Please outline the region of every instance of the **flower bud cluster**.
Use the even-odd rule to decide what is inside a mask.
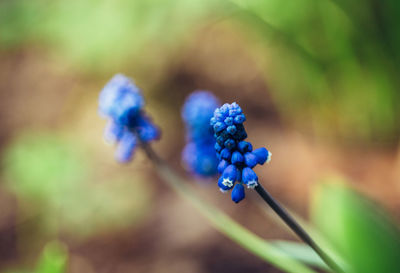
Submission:
[[[260,148],[253,150],[252,143],[245,141],[247,135],[243,123],[246,119],[239,105],[235,102],[231,104],[225,104],[215,110],[214,115],[209,122],[213,126],[214,136],[216,140],[215,149],[217,153],[219,161],[218,167],[218,171],[221,175],[217,182],[220,190],[224,192],[233,189],[231,195],[232,200],[237,203],[244,199],[245,195],[244,184],[249,188],[255,188],[258,184],[258,176],[252,169],[258,164],[263,164],[270,161],[271,157],[271,153],[265,148]]]
[[[135,85],[131,79],[121,74],[117,74],[108,82],[102,90],[99,97],[99,114],[109,120],[104,133],[105,140],[110,143],[118,145],[115,154],[117,160],[121,162],[127,162],[131,160],[138,143],[138,137],[143,142],[149,142],[159,138],[160,132],[158,128],[154,125],[149,117],[144,113],[144,99],[139,88]]]

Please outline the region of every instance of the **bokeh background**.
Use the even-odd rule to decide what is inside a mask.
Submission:
[[[149,161],[139,151],[131,164],[121,165],[114,161],[113,148],[103,143],[102,134],[105,123],[97,114],[97,99],[99,91],[114,74],[121,72],[133,78],[142,89],[147,103],[147,110],[162,129],[162,139],[152,146],[183,175],[180,157],[185,138],[180,110],[186,96],[195,89],[211,90],[224,102],[239,102],[247,116],[246,129],[255,147],[265,146],[273,152],[273,160],[269,166],[258,167],[257,171],[264,186],[284,204],[306,219],[313,218],[327,232],[336,233],[330,224],[340,222],[331,211],[321,212],[321,185],[328,180],[333,184],[346,184],[388,211],[392,223],[400,218],[400,150],[398,144],[400,132],[400,50],[400,5],[394,0],[302,0],[290,1],[268,0],[100,0],[2,0],[0,8],[0,272],[57,272],[57,265],[66,264],[66,272],[78,273],[173,272],[281,272],[250,254],[214,230],[195,210],[180,199],[156,176]],[[267,217],[251,200],[258,197],[252,194],[238,205],[233,204],[228,196],[220,194],[214,181],[192,181],[200,194],[260,236],[269,239],[296,240],[287,230]],[[334,204],[342,203],[343,197],[322,198]],[[361,242],[356,229],[349,236]]]

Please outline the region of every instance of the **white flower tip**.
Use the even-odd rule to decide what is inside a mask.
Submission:
[[[229,179],[225,178],[224,178],[222,182],[223,185],[228,187],[232,187],[233,185],[233,181]]]
[[[270,152],[269,151],[268,156],[266,162],[267,164],[271,161],[272,153]]]
[[[247,188],[252,189],[254,189],[258,184],[258,182],[254,180],[253,181],[249,181],[247,184]]]

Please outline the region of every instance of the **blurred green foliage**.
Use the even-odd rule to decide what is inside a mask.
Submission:
[[[325,271],[330,269],[322,260],[314,251],[314,250],[307,245],[303,243],[288,241],[276,240],[278,241],[271,241],[272,244],[289,256],[294,259],[300,261],[305,264],[325,270]]]
[[[190,1],[178,0],[174,1],[154,0],[120,0],[116,1],[78,0],[65,1],[61,0],[50,1],[42,0],[33,1],[29,0],[19,0],[15,1],[1,1],[0,6],[0,43],[5,49],[26,43],[55,47],[62,54],[65,60],[75,62],[87,69],[94,70],[108,69],[126,63],[127,61],[136,62],[144,55],[148,61],[153,59],[159,52],[163,52],[171,45],[175,46],[188,30],[204,13],[210,0],[194,0]]]
[[[81,149],[75,148],[73,142],[63,139],[60,135],[49,133],[27,133],[18,137],[5,153],[4,159],[6,176],[11,181],[17,181],[9,184],[13,190],[27,197],[31,197],[40,199],[45,198],[53,198],[57,200],[67,192],[73,190],[78,183],[77,181],[83,181],[88,178],[89,167],[88,161]]]
[[[141,175],[137,172],[133,178],[122,172],[111,176],[99,177],[94,169],[95,161],[88,150],[76,140],[67,138],[55,133],[36,133],[30,132],[21,135],[11,144],[5,153],[3,165],[8,187],[19,197],[21,211],[28,215],[37,214],[41,222],[41,228],[46,227],[49,232],[56,232],[60,230],[73,232],[77,235],[89,235],[114,228],[121,228],[138,220],[146,213],[150,197],[150,188]]]
[[[48,243],[45,247],[36,268],[35,273],[61,273],[66,272],[66,268],[68,256],[67,250],[65,248],[61,243],[54,241],[55,242]]]
[[[169,69],[160,64],[171,62],[186,45],[185,41],[198,38],[201,27],[227,21],[235,24],[223,24],[240,35],[245,34],[247,38],[242,42],[248,46],[248,52],[259,64],[278,110],[285,121],[305,130],[311,130],[321,136],[348,140],[354,143],[358,140],[394,143],[400,135],[400,97],[399,93],[400,37],[399,25],[400,5],[396,0],[367,0],[361,2],[357,0],[300,0],[283,2],[278,0],[136,0],[100,1],[88,0],[56,1],[36,0],[15,0],[0,2],[0,48],[7,49],[22,45],[34,45],[44,47],[57,54],[82,71],[104,71],[108,74],[119,70],[123,66],[129,65],[138,73],[154,73],[154,69],[165,69],[160,72],[168,75]]]
[[[400,110],[398,106],[400,99],[397,91],[400,87],[398,74],[400,62],[398,51],[400,36],[397,19],[400,15],[400,3],[390,0],[380,1],[370,0],[361,2],[357,0],[348,1],[332,0],[317,1],[313,0],[286,1],[282,7],[282,1],[276,0],[234,1],[240,10],[239,17],[255,29],[255,34],[263,39],[266,46],[263,59],[267,66],[266,75],[267,82],[272,86],[272,92],[284,117],[288,120],[314,130],[319,134],[353,140],[360,139],[378,141],[393,141],[399,137]]]
[[[400,267],[400,233],[398,228],[381,208],[376,204],[350,190],[344,186],[337,184],[337,179],[335,184],[327,184],[319,187],[315,195],[313,206],[312,215],[313,221],[320,230],[338,251],[351,267],[351,272],[363,273],[388,272],[396,272]]]
[[[35,270],[9,270],[4,273],[62,273],[66,272],[67,263],[68,257],[68,253],[64,245],[57,241],[53,241],[46,244],[37,262]]]

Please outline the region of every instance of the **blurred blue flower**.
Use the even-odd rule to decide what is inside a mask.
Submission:
[[[218,185],[221,191],[226,191],[233,188],[231,196],[232,200],[237,203],[244,199],[245,193],[243,185],[245,185],[249,188],[255,188],[258,184],[258,178],[256,174],[252,169],[258,164],[263,164],[270,161],[271,157],[271,153],[265,148],[260,148],[253,150],[252,144],[246,141],[247,135],[243,123],[246,119],[239,105],[235,102],[231,104],[225,104],[215,110],[213,116],[210,120],[210,124],[214,130],[214,136],[217,143],[214,146],[219,159],[218,170],[221,175],[218,181]]]
[[[182,154],[182,159],[187,168],[195,174],[205,177],[214,176],[217,172],[218,159],[217,159],[215,151],[213,147],[213,143],[207,144],[208,143],[197,144],[193,142],[189,142],[184,148]]]
[[[102,116],[112,118],[117,124],[129,126],[130,121],[138,115],[140,110],[144,107],[144,99],[139,89],[130,79],[123,75],[117,74],[108,82],[102,90],[99,97],[99,111]]]
[[[127,162],[131,160],[132,158],[137,145],[137,139],[133,133],[128,130],[123,135],[121,139],[119,140],[115,154],[116,159],[120,162]]]
[[[108,119],[109,121],[104,132],[104,137],[106,141],[112,144],[117,144],[117,149],[115,155],[117,160],[121,162],[127,162],[131,160],[138,142],[138,138],[144,142],[149,142],[158,139],[160,135],[159,129],[154,125],[149,117],[144,113],[144,99],[138,87],[127,77],[118,73],[107,83],[101,92],[99,98],[99,111],[100,115]]]
[[[216,156],[215,147],[215,140],[213,136],[213,129],[210,125],[210,119],[213,115],[215,109],[220,105],[218,100],[211,92],[205,91],[196,91],[188,96],[182,109],[181,115],[185,123],[187,135],[187,143],[182,154],[182,160],[187,169],[188,169],[195,174],[204,177],[209,177],[216,174],[219,161]]]

